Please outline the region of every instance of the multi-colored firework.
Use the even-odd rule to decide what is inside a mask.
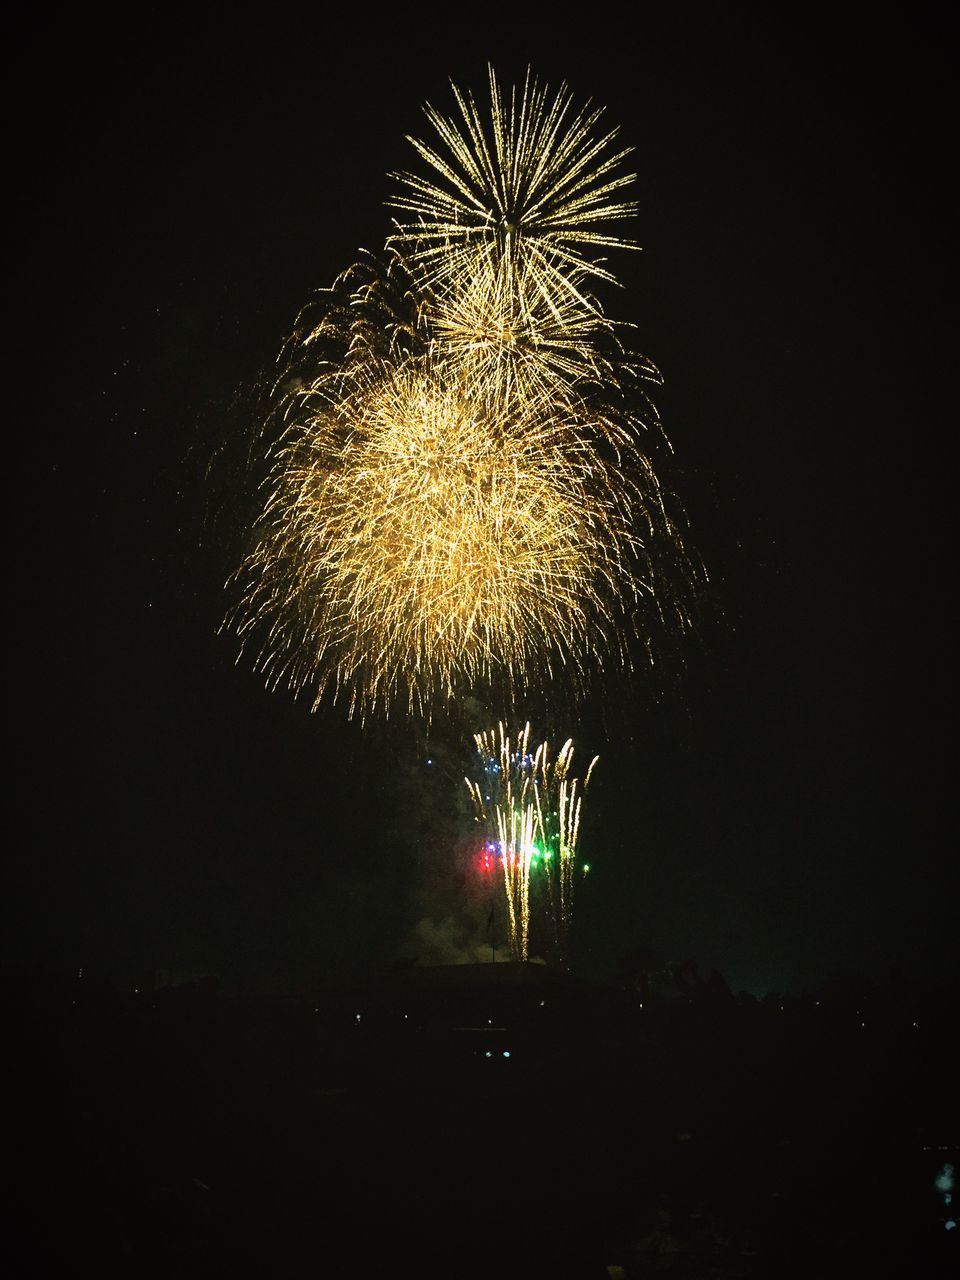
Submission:
[[[395,206],[405,215],[390,239],[386,267],[367,257],[319,299],[285,347],[268,421],[273,424],[262,510],[250,548],[234,579],[236,598],[229,620],[271,685],[285,683],[318,705],[328,690],[361,716],[378,709],[422,712],[482,685],[512,701],[563,680],[577,690],[609,659],[626,660],[629,634],[638,631],[646,642],[668,614],[685,623],[681,585],[690,568],[640,431],[658,424],[642,385],[660,378],[648,361],[625,358],[588,284],[613,278],[595,254],[630,243],[605,233],[609,223],[633,211],[618,195],[628,181],[611,133],[595,136],[599,110],[574,111],[566,87],[554,96],[532,78],[505,99],[491,71],[489,117],[455,88],[460,124],[426,108],[443,146],[414,145],[433,173],[401,176]]]
[[[541,943],[549,942],[562,956],[572,917],[576,859],[579,838],[582,800],[598,758],[592,759],[582,785],[572,774],[574,747],[568,739],[554,758],[546,741],[531,750],[529,722],[512,740],[502,725],[474,736],[480,768],[479,780],[464,779],[475,806],[475,819],[484,831],[482,862],[502,882],[512,953],[520,960],[528,959],[534,903],[539,905]]]

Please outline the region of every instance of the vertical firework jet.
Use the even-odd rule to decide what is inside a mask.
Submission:
[[[475,819],[484,831],[484,856],[495,876],[502,874],[511,949],[520,961],[528,958],[532,924],[539,924],[540,942],[550,942],[562,956],[572,918],[575,870],[583,796],[598,758],[592,759],[582,785],[571,775],[574,751],[572,740],[567,740],[554,759],[546,740],[531,751],[529,722],[512,741],[500,723],[497,728],[475,735],[480,779],[464,779],[475,806]],[[535,921],[532,909],[536,899],[542,919]]]

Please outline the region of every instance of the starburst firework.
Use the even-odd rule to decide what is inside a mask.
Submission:
[[[600,358],[599,347],[612,336],[612,327],[589,289],[591,278],[613,281],[612,273],[596,259],[598,251],[636,246],[598,229],[633,212],[635,206],[618,195],[635,177],[619,169],[629,149],[612,150],[616,130],[597,138],[594,129],[603,112],[588,107],[577,113],[565,85],[555,96],[529,75],[521,92],[513,90],[506,102],[491,68],[489,115],[453,85],[459,116],[447,117],[428,105],[425,113],[438,138],[436,145],[409,139],[431,172],[395,174],[400,190],[390,203],[401,215],[390,243],[400,253],[426,302],[433,334],[449,357],[480,356],[507,384],[517,382],[521,393],[552,378],[568,384],[610,376],[613,366]]]
[[[522,91],[512,90],[506,102],[491,68],[489,115],[478,107],[473,97],[452,86],[460,118],[447,118],[429,105],[424,110],[439,139],[439,146],[409,139],[432,172],[428,178],[408,172],[397,175],[401,190],[390,203],[408,219],[400,222],[393,240],[430,289],[457,290],[491,262],[518,288],[524,283],[551,298],[566,294],[596,313],[598,304],[579,287],[583,276],[615,279],[596,259],[597,249],[635,247],[633,242],[597,229],[635,212],[635,204],[618,196],[636,177],[619,169],[630,149],[611,150],[618,131],[612,129],[598,139],[594,131],[603,111],[589,107],[575,112],[571,92],[563,85],[555,96],[528,74]],[[525,279],[517,270],[531,268]]]

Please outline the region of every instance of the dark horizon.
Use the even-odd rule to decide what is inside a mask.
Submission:
[[[674,450],[669,475],[710,576],[695,632],[653,673],[603,674],[583,706],[553,708],[551,732],[575,737],[579,758],[602,757],[584,815],[584,853],[594,869],[578,900],[574,964],[607,975],[635,948],[720,971],[734,991],[811,990],[833,971],[956,982],[956,871],[947,806],[954,664],[948,658],[949,393],[948,62],[954,19],[933,4],[902,14],[895,30],[847,16],[824,26],[760,15],[639,16],[628,29],[598,11],[584,30],[546,29],[518,10],[508,30],[340,19],[336,27],[229,26],[196,14],[188,31],[149,16],[98,28],[79,16],[20,29],[14,289],[17,336],[11,657],[14,758],[7,963],[70,973],[82,965],[128,984],[154,969],[277,988],[387,967],[414,954],[422,921],[472,947],[486,916],[450,854],[460,829],[464,717],[421,729],[350,724],[342,707],[310,708],[264,686],[218,629],[251,501],[219,458],[218,444],[248,426],[234,397],[270,367],[302,304],[388,231],[388,173],[408,164],[424,101],[448,104],[447,76],[482,93],[488,59],[508,81],[526,68],[599,104],[635,151],[638,253],[614,262],[624,287],[603,298],[666,378],[655,398]],[[537,707],[489,710],[535,724]]]

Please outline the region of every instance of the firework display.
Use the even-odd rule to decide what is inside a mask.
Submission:
[[[285,680],[298,689],[317,676],[313,659],[318,646],[333,660],[320,668],[317,699],[327,674],[365,705],[390,704],[401,695],[418,710],[497,673],[566,664],[575,667],[595,650],[590,621],[615,605],[624,552],[633,539],[629,493],[584,480],[590,443],[552,404],[523,399],[513,412],[479,402],[429,369],[410,362],[387,374],[378,368],[345,412],[320,400],[314,416],[287,434],[277,486],[269,498],[266,518],[273,524],[245,565],[245,605],[251,618],[281,608],[285,643],[269,649],[262,663],[272,681]]]
[[[287,684],[317,707],[328,692],[361,718],[376,711],[424,714],[481,686],[512,704],[563,682],[577,694],[607,662],[627,662],[631,635],[645,643],[664,622],[686,623],[680,582],[688,571],[681,540],[641,436],[658,425],[643,388],[660,377],[642,357],[627,358],[589,285],[614,278],[596,255],[632,243],[609,234],[609,225],[633,211],[620,193],[631,180],[611,132],[597,134],[598,109],[575,110],[566,88],[554,95],[532,78],[505,96],[491,71],[489,112],[454,87],[457,117],[425,109],[437,143],[412,142],[428,172],[397,174],[397,222],[383,261],[366,256],[305,311],[283,353],[267,419],[267,462],[261,515],[238,573],[228,622],[270,685]]]
[[[409,219],[399,223],[394,239],[426,287],[442,295],[459,292],[465,282],[490,269],[519,297],[570,298],[585,312],[601,315],[597,303],[582,289],[585,278],[615,279],[596,259],[597,249],[635,247],[634,243],[598,230],[635,212],[636,204],[619,199],[619,193],[636,178],[620,168],[630,149],[612,150],[616,129],[598,138],[594,133],[603,111],[588,107],[577,113],[565,85],[554,97],[528,74],[524,87],[504,98],[492,68],[489,73],[490,119],[471,96],[452,86],[460,117],[447,118],[428,104],[424,111],[438,138],[438,146],[409,139],[430,170],[427,177],[409,173],[398,175],[401,190],[391,203]]]
[[[511,950],[518,960],[527,960],[534,917],[539,916],[539,944],[553,947],[562,957],[572,918],[577,849],[579,840],[582,800],[598,758],[592,759],[582,785],[572,774],[574,750],[572,740],[567,740],[554,758],[546,741],[531,749],[529,723],[511,739],[501,722],[497,728],[475,735],[480,776],[464,779],[475,806],[475,817],[483,832],[482,865],[503,883]]]
[[[395,222],[381,255],[365,254],[304,309],[282,351],[263,418],[261,499],[246,553],[231,580],[233,602],[226,621],[271,687],[286,685],[317,709],[327,696],[362,720],[376,713],[432,717],[438,709],[470,699],[515,706],[559,692],[579,697],[607,665],[630,666],[637,638],[652,660],[662,634],[687,625],[688,586],[696,576],[652,456],[663,438],[648,389],[661,383],[657,368],[621,341],[626,326],[608,319],[594,290],[615,282],[605,254],[637,246],[614,230],[636,207],[622,194],[633,180],[614,130],[600,129],[601,110],[576,107],[565,85],[555,94],[529,74],[522,85],[504,92],[491,69],[486,104],[454,86],[452,113],[425,106],[430,140],[409,138],[422,167],[393,175]],[[563,958],[571,923],[583,794],[596,760],[581,783],[573,774],[572,739],[554,756],[546,741],[531,749],[529,724],[511,739],[502,725],[475,736],[478,775],[467,783],[483,838],[481,860],[505,905],[511,952],[524,961],[533,947]]]

